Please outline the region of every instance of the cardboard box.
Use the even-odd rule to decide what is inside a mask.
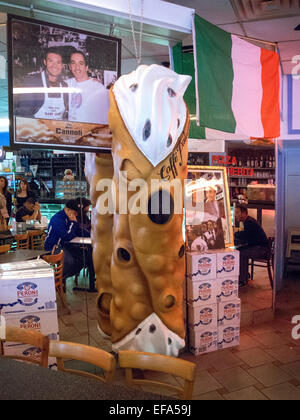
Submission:
[[[217,280],[215,279],[198,282],[194,282],[188,278],[187,291],[187,302],[195,307],[210,304],[215,304],[217,301],[217,297],[218,289]]]
[[[195,331],[200,330],[204,328],[208,328],[217,329],[218,311],[218,306],[217,303],[198,307],[188,305],[188,324],[189,328]]]
[[[234,299],[238,299],[239,295],[239,277],[227,277],[223,278],[219,278],[217,282],[217,301],[219,302],[223,302]]]
[[[214,251],[214,253],[206,252],[208,253],[191,252],[187,252],[187,277],[193,281],[205,281],[211,279],[216,279],[216,255]]]
[[[222,302],[218,303],[218,326],[240,325],[241,315],[241,303],[240,299],[234,299],[226,302]]]
[[[0,310],[2,315],[26,313],[36,313],[42,311],[57,310],[56,301],[56,293],[55,288],[54,273],[52,268],[43,269],[25,270],[16,271],[0,272]]]
[[[57,312],[55,311],[43,311],[33,314],[28,314],[30,313],[22,314],[6,315],[5,317],[6,325],[23,329],[37,331],[49,336],[50,340],[59,340],[59,332]],[[5,342],[6,347],[14,345],[16,343]]]
[[[199,355],[215,351],[218,349],[218,329],[207,329],[203,328],[203,329],[199,331],[189,330],[189,350],[195,355]]]
[[[239,266],[240,268],[239,259],[239,251],[230,249],[226,249],[219,252],[217,254],[217,278],[224,278],[229,276],[232,277],[238,277],[239,275]]]
[[[4,343],[4,355],[7,356],[15,356],[28,357],[26,356],[39,360],[40,350],[40,349],[33,346],[27,345],[19,345],[11,346],[7,347]],[[57,370],[57,362],[56,358],[49,357],[48,362],[48,368],[52,370]]]
[[[232,325],[228,326],[222,326],[218,327],[218,346],[217,344],[218,349],[222,349],[234,347],[239,346],[240,340],[240,326],[236,325]]]

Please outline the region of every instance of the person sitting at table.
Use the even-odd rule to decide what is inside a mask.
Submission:
[[[64,209],[55,214],[51,219],[48,228],[48,233],[46,238],[44,247],[46,251],[52,251],[56,254],[64,250],[64,267],[63,272],[64,282],[67,277],[73,276],[81,271],[84,266],[84,256],[82,250],[77,246],[70,243],[70,241],[76,237],[82,236],[82,234],[78,220],[78,203],[74,200],[69,200],[65,205]]]
[[[29,184],[28,184],[27,180],[23,179],[22,179],[19,184],[19,187],[16,193],[16,210],[18,210],[22,207],[27,199],[28,198],[33,197],[31,198],[35,198],[35,195],[30,188]]]
[[[32,197],[28,197],[30,198],[27,198],[23,206],[17,211],[16,216],[16,221],[17,223],[21,222],[25,222],[33,220],[36,221],[41,222],[41,217],[40,206],[36,199]]]
[[[240,278],[239,280],[240,286],[245,286],[248,282],[248,260],[252,258],[266,258],[268,254],[268,239],[263,229],[256,220],[248,215],[248,210],[246,206],[240,204],[236,206],[235,217],[237,222],[243,222],[244,226],[244,230],[235,233],[235,245],[239,247],[240,255]]]

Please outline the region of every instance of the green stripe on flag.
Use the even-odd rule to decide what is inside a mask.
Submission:
[[[232,42],[231,35],[226,32],[195,15],[195,32],[196,52],[198,76],[199,101],[200,111],[200,125],[206,127],[226,132],[235,133],[236,123],[232,110],[231,104],[233,88],[233,68],[231,56],[232,48]]]
[[[174,72],[175,71],[180,74],[190,75],[193,78],[187,89],[185,93],[184,98],[190,113],[193,119],[191,120],[190,125],[189,137],[194,138],[205,139],[205,131],[204,127],[197,126],[195,118],[196,112],[196,100],[195,81],[195,77],[194,58],[192,53],[182,53],[182,44],[180,43],[173,47],[172,50],[174,68]]]

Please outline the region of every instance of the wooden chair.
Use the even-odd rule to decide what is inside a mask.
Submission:
[[[254,258],[250,259],[251,274],[250,275],[252,281],[254,277],[254,267],[263,267],[267,268],[268,272],[269,279],[272,290],[274,286],[272,271],[273,269],[274,271],[274,256],[275,238],[269,236],[268,241],[268,250],[267,254],[263,259],[262,257],[258,258]]]
[[[28,232],[30,243],[30,248],[34,250],[39,250],[44,249],[44,245],[45,235],[43,230],[32,230]]]
[[[103,382],[111,382],[114,377],[116,366],[116,362],[113,355],[103,350],[93,347],[75,343],[59,341],[50,341],[50,357],[56,357],[57,359],[58,370],[82,376],[92,377]],[[64,366],[64,359],[69,359],[86,362],[94,365],[104,370],[105,372],[104,376],[100,376],[87,372],[79,370],[67,369]]]
[[[29,249],[29,237],[28,233],[24,233],[26,234],[19,234],[15,235],[15,239],[17,243],[17,249]]]
[[[26,356],[12,355],[8,355],[0,356],[7,358],[24,361],[40,365],[42,367],[48,368],[49,346],[49,338],[37,331],[27,330],[15,327],[6,326],[5,336],[5,340],[1,340],[3,341],[31,345],[35,350],[39,348],[40,353],[38,358],[30,355]]]
[[[42,256],[42,259],[49,263],[53,268],[54,269],[55,281],[55,287],[60,297],[64,307],[68,309],[69,309],[66,300],[66,296],[64,291],[63,280],[64,255],[64,254],[63,250],[59,254],[55,254],[47,255]]]
[[[166,356],[157,354],[133,351],[124,351],[126,350],[118,352],[120,367],[125,368],[126,378],[128,385],[138,384],[139,385],[149,385],[162,386],[171,391],[175,391],[180,398],[186,400],[192,399],[195,376],[196,366],[194,363],[173,357]],[[132,369],[151,370],[171,374],[185,379],[184,385],[181,387],[158,381],[145,379],[134,379],[132,373]]]
[[[7,245],[0,245],[0,254],[6,253],[7,252],[11,250],[11,245],[9,244],[5,244]]]

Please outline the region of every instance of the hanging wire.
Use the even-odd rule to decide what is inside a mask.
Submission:
[[[141,64],[142,52],[142,38],[143,30],[144,10],[144,0],[141,0],[141,14],[140,29],[139,48],[139,52],[137,46],[137,42],[135,32],[133,21],[132,13],[131,0],[128,0],[128,4],[130,21],[132,33],[133,41],[134,43],[135,55],[139,66]]]

